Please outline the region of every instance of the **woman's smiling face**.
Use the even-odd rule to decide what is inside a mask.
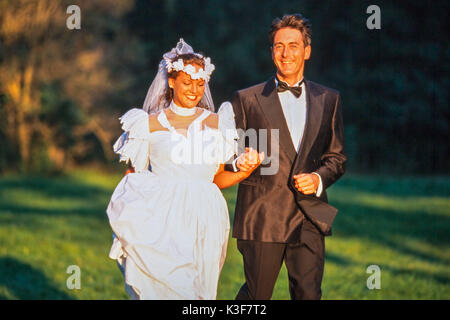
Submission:
[[[197,106],[203,96],[205,88],[205,80],[201,79],[193,80],[190,75],[182,71],[177,74],[176,78],[169,78],[168,81],[169,85],[173,90],[173,99],[175,104],[181,107],[188,108],[192,108]],[[192,64],[192,65],[197,73],[201,66],[197,64]]]

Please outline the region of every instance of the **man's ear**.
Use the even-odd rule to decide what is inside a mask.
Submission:
[[[306,48],[305,46],[305,53],[304,60],[308,60],[310,58],[311,52],[311,47],[309,44]]]

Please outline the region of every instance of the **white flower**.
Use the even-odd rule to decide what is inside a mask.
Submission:
[[[176,61],[177,62],[172,63],[172,67],[177,71],[179,71],[183,70],[184,66],[184,63],[182,59],[181,58]]]
[[[212,75],[210,74],[215,70],[215,66],[214,65],[210,63],[210,59],[209,57],[205,59],[205,71],[208,75]]]
[[[184,72],[185,72],[192,76],[194,73],[195,75],[195,67],[192,65],[190,64],[186,66],[185,65],[184,69],[182,68]]]
[[[194,65],[189,64],[185,66],[183,61],[181,58],[174,62],[167,61],[166,66],[169,73],[174,70],[178,71],[182,71],[190,75],[191,78],[195,80],[200,78],[206,81],[209,81],[211,73],[215,70],[215,66],[210,63],[210,57],[204,58],[205,68],[206,69],[200,68],[196,73]]]

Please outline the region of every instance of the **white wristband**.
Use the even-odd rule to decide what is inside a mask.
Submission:
[[[240,171],[238,167],[237,169],[236,163],[238,159],[237,157],[236,159],[234,159],[232,163],[233,171],[236,172]]]
[[[321,194],[323,190],[322,190],[323,188],[321,176],[318,173],[314,172],[312,173],[316,175],[319,177],[319,185],[316,192],[316,196],[319,197],[320,197]]]

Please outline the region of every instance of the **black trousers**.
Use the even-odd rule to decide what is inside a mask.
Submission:
[[[316,227],[308,220],[304,219],[301,229],[299,242],[293,243],[276,243],[237,239],[237,247],[243,256],[245,277],[246,281],[236,296],[236,300],[270,300],[278,275],[284,259],[288,273],[290,295],[292,300],[308,299],[321,300],[321,285],[324,267],[325,243],[324,237]]]

